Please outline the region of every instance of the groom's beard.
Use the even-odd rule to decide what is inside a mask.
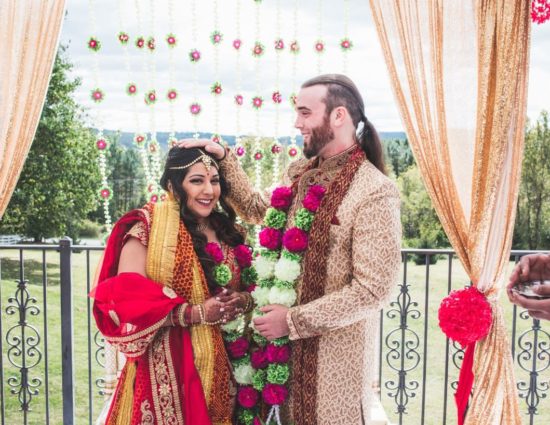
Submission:
[[[312,129],[310,138],[309,143],[306,147],[305,143],[303,151],[304,156],[308,159],[318,155],[321,150],[330,142],[334,139],[334,133],[330,127],[329,117],[325,115],[323,122],[321,125]]]

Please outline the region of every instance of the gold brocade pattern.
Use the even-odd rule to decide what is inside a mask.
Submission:
[[[446,2],[442,0],[428,0],[424,2],[370,0],[371,8],[393,87],[409,141],[429,195],[452,245],[474,285],[488,297],[494,305],[493,325],[488,336],[478,343],[474,363],[474,383],[473,396],[466,418],[466,425],[521,424],[517,404],[518,400],[510,353],[506,338],[502,314],[496,300],[503,281],[503,270],[509,260],[521,168],[526,110],[530,31],[529,1],[477,0],[473,2]],[[454,89],[469,78],[474,81],[468,87],[476,87],[475,102],[461,101]],[[471,168],[470,178],[456,167],[462,157],[460,151],[472,152],[471,158],[461,163],[460,168]],[[460,38],[452,29],[462,29]],[[455,120],[456,114],[466,119]],[[453,69],[449,64],[461,65]],[[478,56],[469,56],[473,50]],[[474,121],[475,128],[468,127]]]

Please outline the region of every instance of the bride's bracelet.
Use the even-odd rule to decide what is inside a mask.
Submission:
[[[222,323],[224,319],[220,319],[216,321],[212,322],[210,322],[206,321],[205,314],[204,305],[202,304],[198,304],[200,305],[197,305],[199,311],[200,323],[200,324],[212,326],[218,325]]]

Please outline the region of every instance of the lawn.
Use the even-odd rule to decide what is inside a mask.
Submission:
[[[410,355],[404,359],[404,367],[410,370],[404,378],[408,390],[401,403],[406,405],[401,424],[420,424],[423,416],[425,424],[456,424],[454,405],[450,383],[456,379],[458,371],[450,360],[449,365],[449,382],[447,394],[446,419],[444,423],[445,365],[446,342],[437,325],[437,308],[448,289],[449,261],[445,258],[430,267],[427,278],[425,266],[418,266],[411,262],[407,262],[407,283],[411,302],[418,303],[410,306],[404,341],[400,331],[395,332],[389,342],[385,340],[391,331],[399,326],[400,314],[388,318],[390,307],[384,313],[381,396],[385,409],[392,422],[400,424],[400,416],[397,412],[394,387],[399,380],[398,373],[389,366],[387,357],[393,340],[399,350],[405,342]],[[43,284],[42,253],[38,251],[25,251],[25,278],[29,280],[28,293],[37,300],[35,304],[40,311],[35,315],[27,314],[26,342],[31,345],[36,344],[40,353],[29,349],[26,359],[31,384],[37,384],[36,378],[41,380],[31,398],[28,424],[44,424],[46,415],[46,390],[50,396],[48,406],[51,424],[62,424],[61,371],[61,348],[59,278],[59,254],[50,250],[46,256],[46,288]],[[76,405],[77,424],[89,423],[90,387],[92,391],[92,419],[98,414],[103,400],[95,381],[102,377],[102,369],[96,361],[96,355],[102,355],[94,339],[96,331],[92,321],[90,328],[88,318],[87,273],[93,274],[100,252],[91,251],[88,268],[86,251],[73,255],[75,359]],[[2,352],[3,382],[6,424],[24,423],[17,394],[11,394],[12,387],[17,391],[18,381],[13,382],[10,377],[19,378],[19,371],[11,363],[21,364],[22,358],[11,348],[6,333],[19,321],[18,311],[10,315],[6,311],[10,304],[9,297],[15,297],[19,275],[19,252],[2,250],[0,254],[0,297],[2,317]],[[457,260],[452,260],[452,288],[460,288],[468,284],[468,279]],[[550,401],[541,399],[534,424],[550,424]],[[518,318],[517,337],[531,328],[532,321]],[[511,329],[513,309],[502,297],[508,327]],[[537,366],[540,370],[548,366],[550,359],[546,351],[538,360]],[[544,370],[539,377],[539,385],[543,388],[548,385],[550,370]],[[529,383],[529,373],[516,366],[516,378]],[[521,399],[520,406],[525,423],[529,423],[525,401]],[[544,333],[538,336],[548,350],[550,338]],[[390,363],[399,369],[402,360],[390,358]],[[40,336],[38,342],[33,341],[31,325]],[[20,328],[13,328],[10,335],[20,335]],[[526,367],[531,368],[532,359],[525,359]],[[48,367],[48,380],[44,379],[46,362]],[[92,367],[90,380],[88,366],[90,357]],[[45,312],[48,331],[44,332]],[[451,347],[450,358],[456,350]],[[427,378],[423,386],[423,373]],[[89,333],[92,342],[88,347]],[[516,355],[522,350],[516,349]]]

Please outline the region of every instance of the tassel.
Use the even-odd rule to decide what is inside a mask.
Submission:
[[[272,417],[274,420],[276,425],[282,425],[282,424],[280,416],[280,406],[278,405],[274,405],[271,409],[265,423],[268,425],[271,423]]]

